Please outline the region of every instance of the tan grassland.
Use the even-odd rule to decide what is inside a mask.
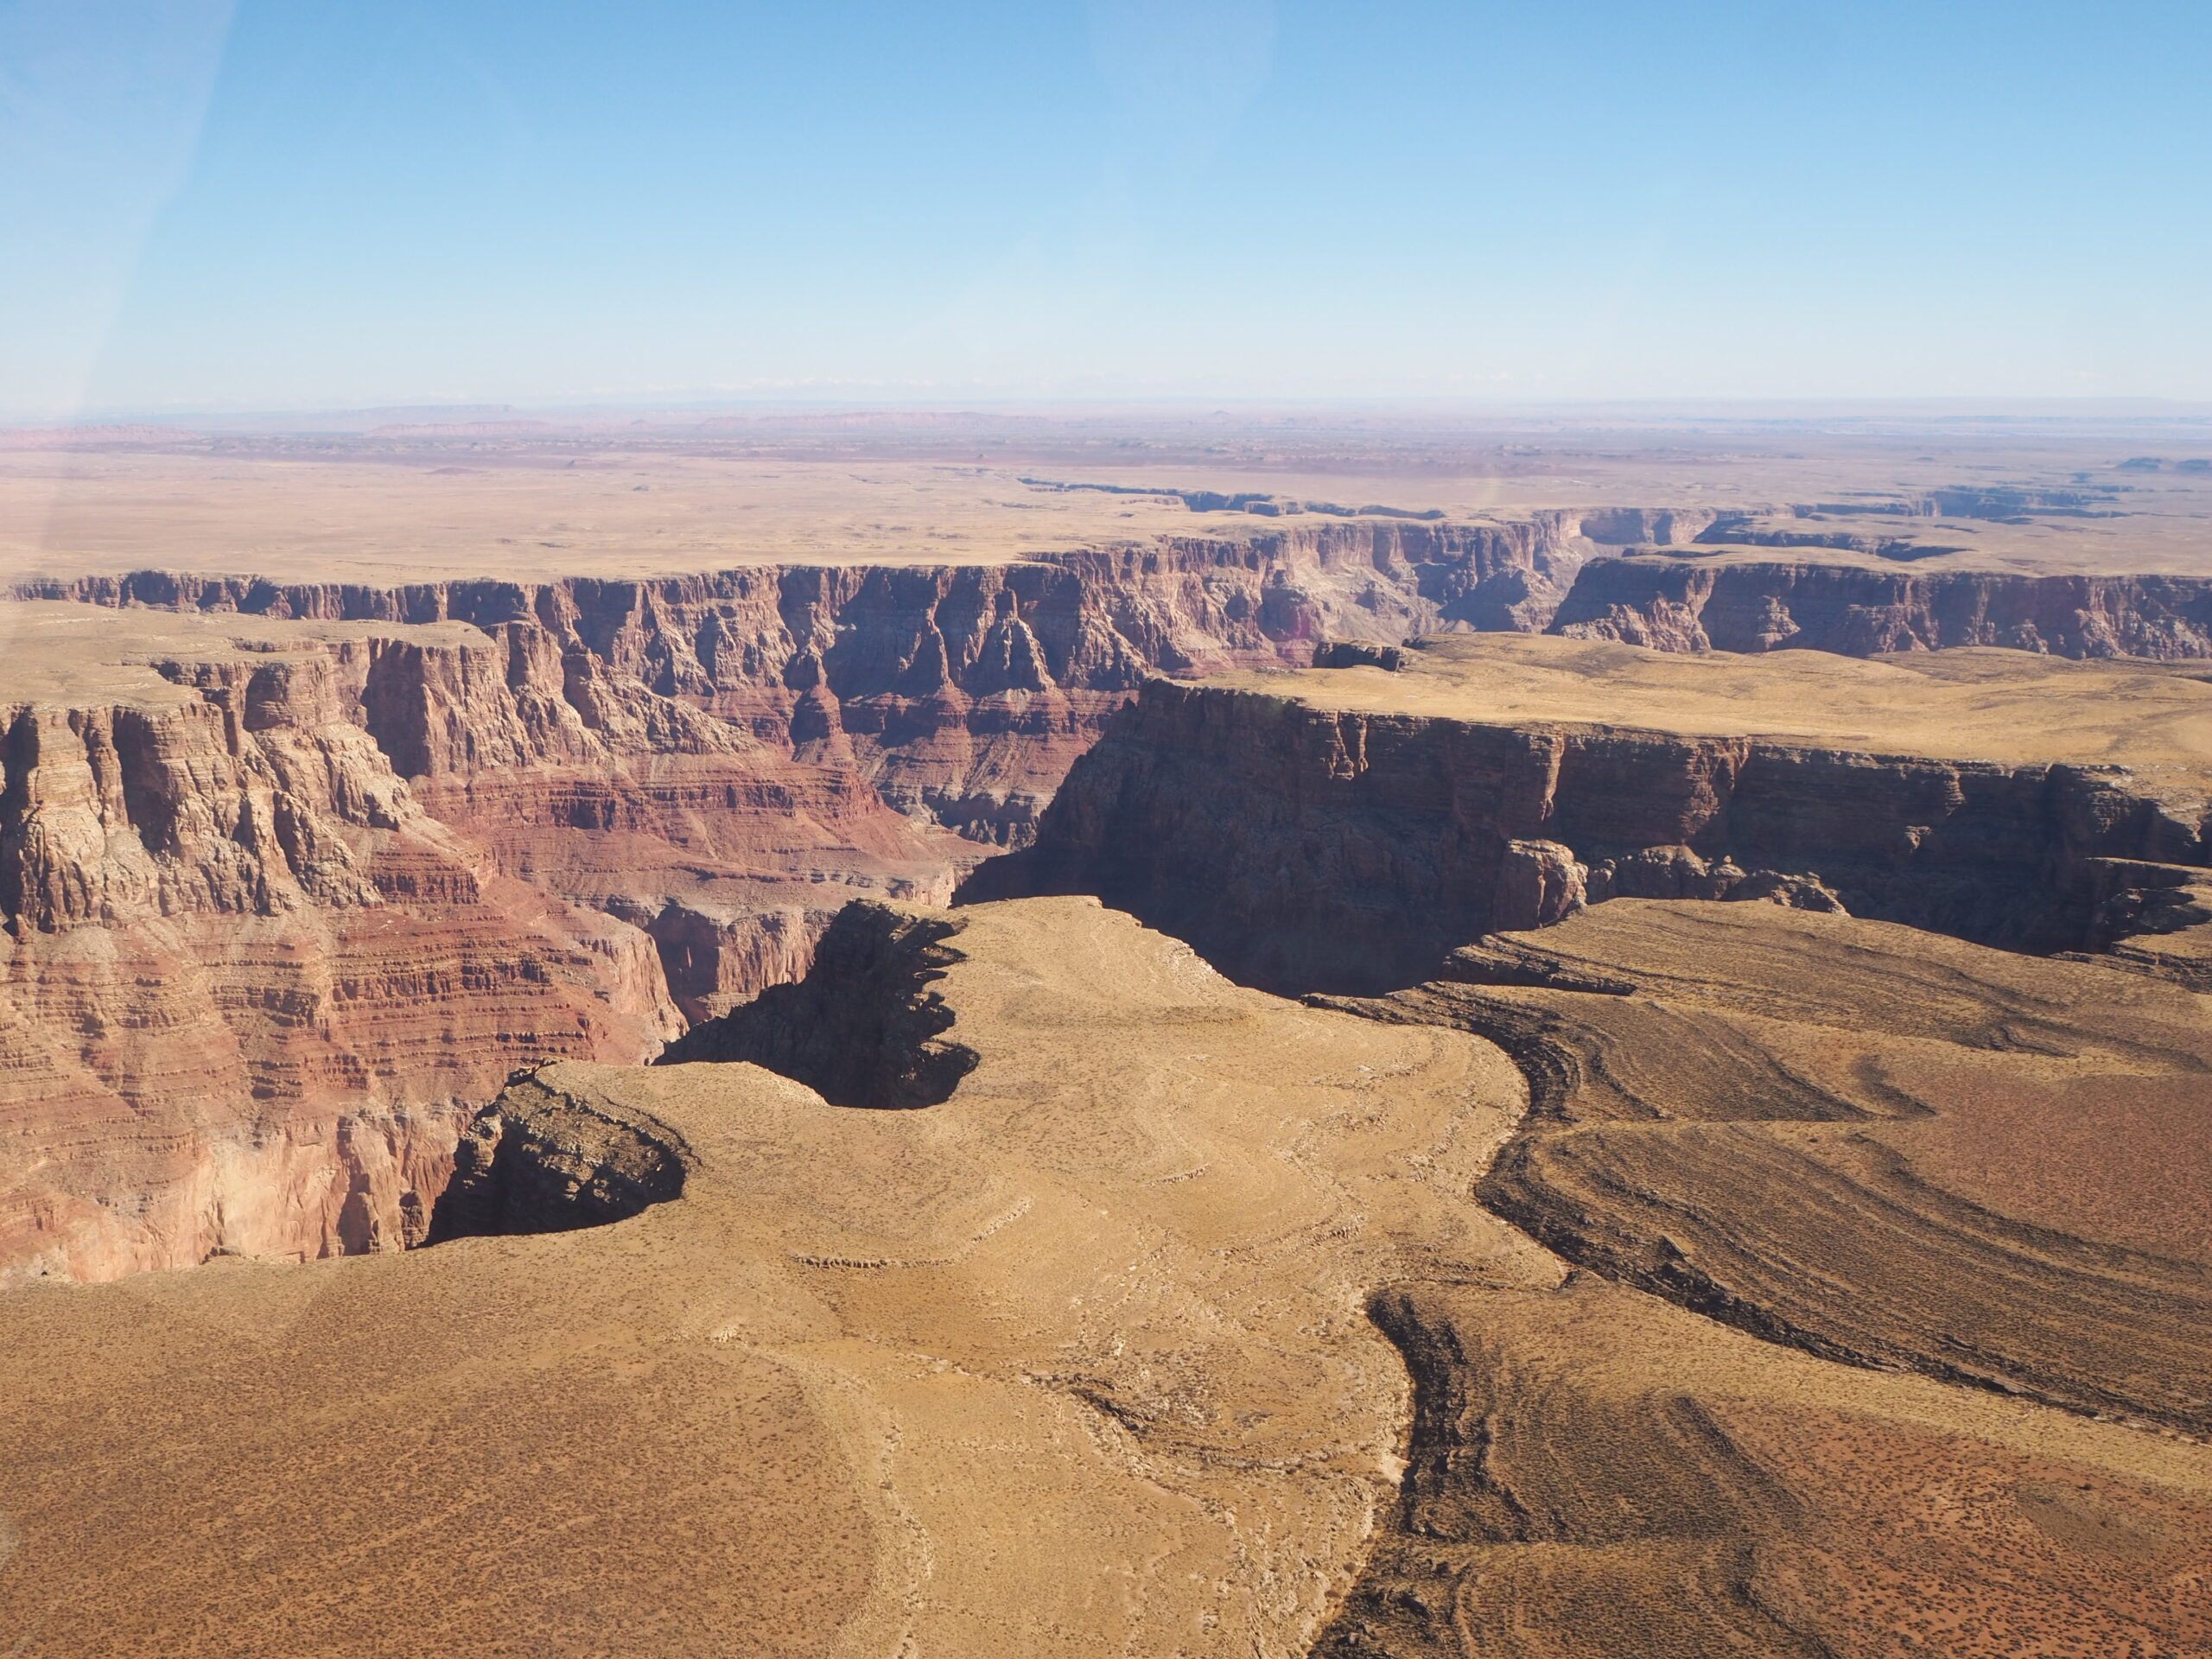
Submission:
[[[2212,690],[2202,664],[2063,659],[1996,648],[1962,648],[1859,659],[1806,650],[1755,655],[1664,652],[1631,645],[1541,636],[1491,634],[1433,637],[1404,655],[1399,672],[1370,667],[1221,676],[1209,684],[1272,695],[1289,694],[1317,708],[1377,715],[1399,714],[1510,725],[1598,727],[1708,737],[1768,739],[1886,754],[1914,753],[1953,760],[2164,768],[2194,779],[2212,770]]]
[[[0,1625],[23,1659],[385,1655],[1241,1655],[1299,1651],[1349,1583],[1396,1478],[1408,1410],[1402,1364],[1363,1309],[1371,1287],[1402,1276],[1556,1283],[1557,1267],[1465,1196],[1521,1103],[1520,1081],[1497,1049],[1452,1031],[1389,1027],[1236,988],[1177,944],[1083,899],[993,906],[969,916],[943,990],[982,1063],[948,1103],[923,1111],[849,1110],[754,1066],[552,1067],[518,1090],[594,1123],[639,1124],[683,1149],[685,1196],[607,1228],[533,1238],[480,1238],[296,1269],[240,1264],[0,1299],[0,1504],[21,1543],[0,1580]]]

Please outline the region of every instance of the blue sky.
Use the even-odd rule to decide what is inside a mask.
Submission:
[[[323,408],[447,400],[1433,396],[1504,400],[1582,397],[2212,397],[2212,8],[2197,0],[1919,0],[1321,3],[1309,0],[1033,0],[1029,4],[519,0],[0,0],[0,418],[137,410]]]

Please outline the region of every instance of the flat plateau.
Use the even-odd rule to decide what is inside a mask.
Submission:
[[[1790,1254],[1805,1169],[1866,1200],[1838,1234],[1864,1338],[1913,1339],[1913,1314],[1956,1293],[1935,1250],[1883,1275],[1897,1182],[1866,1184],[1849,1131],[1960,1131],[1901,1155],[2001,1210],[2024,1195],[1979,1174],[1981,1089],[2201,1071],[2202,999],[2126,975],[1946,944],[1923,968],[1912,931],[1756,905],[1616,904],[1567,927],[1491,944],[1636,980],[1638,995],[1446,985],[1374,1005],[1307,1007],[1228,984],[1183,946],[1080,898],[954,909],[854,906],[867,972],[817,972],[785,1000],[843,1013],[831,1051],[914,1059],[881,1033],[918,1012],[968,1068],[935,1105],[845,1106],[757,1064],[554,1065],[518,1075],[475,1132],[509,1223],[578,1230],[459,1236],[414,1251],[294,1267],[241,1262],[0,1298],[0,1623],[24,1659],[343,1659],[396,1652],[600,1656],[1237,1656],[1465,1659],[1497,1654],[1877,1659],[1907,1630],[1947,1656],[2101,1651],[2182,1659],[2212,1641],[2212,1456],[2202,1444],[1986,1389],[1820,1358],[1567,1265],[1472,1197],[1500,1169],[1531,1206],[1605,1148],[1718,1154],[1631,1160],[1638,1185],[1555,1206],[1569,1252],[1705,1270],[1748,1295]],[[2026,1192],[2039,1234],[1938,1201],[1907,1243],[1963,1217],[1976,1268],[2011,1244],[2022,1318],[1987,1310],[2044,1395],[2172,1382],[2099,1326],[2067,1337],[2055,1230],[2086,1217]],[[1629,1096],[1529,1097],[1504,1052],[1467,1027],[1522,1015],[1683,1119],[1652,1125]],[[2192,1262],[2126,1251],[2098,1224],[2078,1245],[2138,1303],[2190,1296]],[[1801,1121],[1744,1114],[1742,1081],[1784,1065],[1834,1093]],[[1910,1014],[1876,1058],[1919,1061],[1914,1122],[1840,1026]],[[1719,1047],[1728,1069],[1669,1063],[1684,1033]],[[1515,1151],[1555,1154],[1534,1186]]]
[[[63,601],[0,601],[0,703],[185,707],[202,700],[195,689],[164,677],[159,665],[252,666],[373,640],[395,640],[431,649],[486,649],[491,642],[481,630],[462,622],[419,624],[289,619],[218,613],[99,607]]]
[[[2014,650],[1970,647],[1857,658],[1811,651],[1693,654],[1553,637],[1491,634],[1432,637],[1403,655],[1397,672],[1370,666],[1216,677],[1208,686],[1293,699],[1318,709],[1448,719],[1479,724],[1592,728],[1759,740],[1827,748],[2006,763],[2173,768],[2193,774],[2212,771],[2212,689],[2202,664],[2060,659]]]

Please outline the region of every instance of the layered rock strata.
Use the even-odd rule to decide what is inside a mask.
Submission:
[[[2211,1109],[2202,997],[2084,964],[2036,961],[1882,925],[1759,906],[1630,902],[1594,908],[1541,934],[1494,937],[1454,957],[1451,978],[1375,1001],[1317,999],[1386,1020],[1443,1023],[1504,1044],[1530,1084],[1531,1108],[1478,1191],[1582,1269],[1554,1294],[1398,1286],[1376,1299],[1376,1316],[1405,1351],[1418,1389],[1412,1459],[1398,1511],[1318,1651],[1329,1659],[1471,1659],[1474,1655],[1992,1655],[2031,1650],[2191,1655],[2212,1643],[2202,1436],[2212,1420]]]
[[[709,954],[702,983],[651,934],[702,889],[731,887],[784,907],[797,963],[834,907],[823,884],[934,896],[949,886],[954,839],[889,812],[860,779],[797,763],[728,723],[576,664],[549,690],[496,641],[465,624],[300,623],[25,602],[4,612],[11,652],[0,690],[6,785],[0,791],[0,896],[10,944],[0,1047],[0,1276],[105,1277],[227,1254],[313,1256],[403,1247],[424,1237],[462,1125],[519,1062],[552,1056],[641,1060],[682,1028],[673,1001],[710,1002],[728,972]]]
[[[289,730],[336,727],[454,848],[433,854],[375,823],[377,928],[299,948],[397,984],[421,947],[387,928],[390,910],[485,902],[486,882],[522,882],[565,944],[455,969],[473,985],[490,971],[534,986],[571,971],[628,1009],[625,1054],[803,973],[823,926],[854,892],[939,900],[977,857],[1027,842],[1064,772],[1145,678],[1306,660],[1317,637],[1349,637],[1377,664],[1408,655],[1391,642],[1424,628],[1543,628],[1579,569],[1585,596],[1635,560],[1583,563],[1593,535],[1708,535],[1713,515],[1544,512],[1516,522],[1297,521],[996,564],[860,567],[785,564],[642,581],[450,582],[387,588],[152,575],[37,583],[35,591],[133,615],[161,611],[215,627],[365,626],[313,713],[268,675],[190,664],[194,645],[148,648],[210,710],[234,693],[253,702],[236,715],[273,754]],[[1970,843],[2004,780],[1962,772],[1967,809],[1891,803],[1878,828],[1935,838],[1910,855],[1799,836],[1768,856],[1699,824],[1574,836],[1522,813],[1421,902],[1441,926],[1405,933],[1378,963],[1358,960],[1389,917],[1317,917],[1311,949],[1344,957],[1346,977],[1304,979],[1305,966],[1257,964],[1270,983],[1401,984],[1484,926],[1534,925],[1612,893],[1760,897],[1901,917],[2033,948],[2098,948],[2158,972],[2206,980],[2196,853],[2164,829],[2015,835],[1976,873]],[[349,1116],[346,1135],[319,1132],[270,1199],[201,1175],[180,1210],[135,1179],[16,1202],[0,1256],[40,1271],[102,1274],[233,1249],[317,1254],[417,1237],[458,1113],[484,1097],[408,1080],[404,1090],[441,1102],[435,1125]],[[29,814],[2,899],[36,931],[108,929],[106,890],[150,893],[170,927],[199,931],[157,947],[201,973],[241,950],[247,912],[289,902],[261,892],[245,909],[207,895],[261,881],[259,844],[296,844],[278,860],[306,910],[352,919],[348,872],[320,808],[287,787],[266,810],[178,805],[223,827],[149,877],[130,846],[164,845],[167,791],[188,802],[201,782],[135,784],[148,750],[131,721],[103,737],[110,695],[88,674],[43,715],[115,751],[121,823],[149,826],[96,858],[54,835],[58,807]],[[187,1020],[162,1018],[129,1062],[94,1059],[99,1090],[40,1084],[42,1122],[109,1122],[100,1092],[130,1073],[136,1098],[157,1116],[200,1097]],[[2191,634],[2139,624],[2156,589],[2188,611],[2183,582],[2106,589],[2109,628],[1999,634],[2061,651],[2192,652]],[[22,1052],[93,1053],[67,1023],[113,1020],[127,994],[95,975],[28,1013]],[[192,1144],[251,1141],[253,1169],[274,1168],[281,1103],[327,1085],[264,1067],[251,1131],[226,1106]],[[1761,634],[1754,643],[1869,644],[1990,634],[1909,587],[1907,632]],[[22,1154],[41,1167],[125,1158],[112,1134],[72,1129]],[[564,1052],[531,1017],[493,1013],[483,1020],[515,1028],[516,1044],[467,1072],[469,1090],[487,1088],[523,1049]],[[2097,818],[2113,791],[2053,770],[2040,786],[2049,817]],[[247,1008],[270,1000],[259,966],[212,999]],[[1641,635],[1688,649],[1736,635],[1700,624]],[[442,1073],[439,1050],[401,1047],[392,1072]],[[1555,624],[1571,632],[1611,627],[1571,594]],[[1944,795],[1954,784],[1921,771],[1882,784]],[[1370,847],[1339,872],[1323,854],[1306,874],[1316,883],[1351,875]],[[408,631],[469,623],[435,644]],[[1474,870],[1472,898],[1444,891]]]
[[[2201,995],[2138,976],[1995,951],[1885,925],[1757,906],[1621,901],[1539,933],[1497,937],[1454,955],[1440,981],[1357,1007],[1378,1019],[1435,1020],[1490,1037],[1512,1052],[1532,1084],[1530,1116],[1480,1185],[1484,1201],[1569,1259],[1768,1338],[1857,1364],[1902,1369],[2101,1414],[2212,1435],[2212,1031]]]
[[[992,847],[1022,842],[1069,762],[1146,675],[1306,658],[1316,634],[1460,624],[1539,626],[1577,561],[1571,523],[1558,515],[1514,524],[1363,522],[1090,550],[1024,563],[957,567],[767,566],[650,582],[451,582],[385,589],[152,574],[40,584],[0,622],[46,665],[14,720],[0,899],[17,936],[18,979],[47,988],[18,1012],[28,1097],[0,1211],[0,1272],[100,1277],[227,1252],[317,1255],[419,1240],[463,1118],[518,1059],[569,1052],[623,1059],[804,970],[823,926],[855,892],[939,902]],[[463,983],[493,1045],[461,1057],[460,1030],[366,1060],[327,1031],[321,994],[286,988],[299,973],[378,1005],[378,1021],[430,1020]],[[115,964],[174,957],[181,982],[216,975],[194,1016],[140,1014],[153,975]],[[547,1030],[531,1007],[556,984],[589,1005]],[[252,1081],[234,1088],[206,1052],[236,1046]],[[259,942],[271,913],[313,938]],[[131,701],[143,690],[172,712],[152,722]],[[130,931],[158,913],[158,944]],[[84,671],[56,678],[57,650]]]
[[[1440,627],[1533,630],[1544,626],[1587,550],[1570,513],[1491,522],[1350,521],[1077,550],[1013,563],[962,565],[760,564],[693,575],[618,581],[445,581],[386,588],[149,572],[22,584],[21,596],[284,618],[474,623],[506,647],[509,675],[562,691],[563,676],[644,690],[739,724],[796,757],[851,765],[899,810],[925,815],[988,845],[1021,844],[1071,758],[1148,673],[1199,674],[1259,663],[1306,660],[1321,636],[1395,639]]]
[[[2041,951],[2121,946],[2152,969],[2189,957],[2212,782],[2212,687],[2152,665],[2068,664],[2013,652],[1923,653],[1866,663],[1807,653],[1693,657],[1559,639],[1452,637],[1395,654],[1396,664],[1147,685],[1131,711],[1075,767],[1032,849],[977,871],[967,893],[1090,891],[1186,938],[1237,977],[1277,989],[1379,990],[1426,977],[1449,950],[1496,927],[1533,927],[1613,897],[1758,899],[1910,923],[1981,942]]]
[[[2212,656],[2212,582],[2190,575],[2031,574],[1987,570],[1888,569],[1854,563],[1737,556],[1707,560],[1660,556],[1594,559],[1585,565],[1548,624],[1548,631],[1567,637],[1615,640],[1664,650],[1749,652],[1807,647],[1857,656],[1967,646],[1999,646],[2065,657],[2196,660]],[[1946,550],[1904,543],[1916,556]]]
[[[1411,1462],[1399,1505],[1315,1653],[1321,1659],[1707,1659],[1722,1653],[1777,1659],[1996,1658],[2024,1652],[2190,1656],[2212,1646],[2212,1601],[2201,1566],[2212,1548],[2212,1498],[2202,1447],[1910,1376],[1849,1369],[1736,1332],[1592,1274],[1578,1274],[1557,1292],[1514,1293],[1470,1287],[1397,1287],[1376,1300],[1376,1315],[1404,1351],[1418,1390]]]

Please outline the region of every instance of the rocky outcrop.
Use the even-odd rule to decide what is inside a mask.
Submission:
[[[931,986],[960,955],[943,942],[961,931],[960,919],[910,914],[887,906],[856,900],[840,912],[821,940],[810,971],[800,982],[771,987],[753,1001],[692,1029],[663,1052],[659,1064],[753,1062],[804,1084],[836,1106],[908,1109],[941,1103],[979,1058],[971,1048],[944,1038],[954,1017]]]
[[[2207,860],[2202,825],[2156,779],[2117,767],[1961,761],[1776,739],[1707,737],[1554,721],[1349,711],[1255,690],[1155,682],[1071,773],[1032,849],[978,869],[963,896],[1088,891],[1185,938],[1233,976],[1276,989],[1380,989],[1427,977],[1449,950],[1499,926],[1534,926],[1614,896],[1758,899],[1909,923],[1991,944],[2041,951],[2086,948],[2111,910],[2111,893],[2171,887]],[[2157,862],[2161,868],[2115,888],[2112,861]]]
[[[2039,575],[1987,571],[1883,570],[1848,564],[1758,560],[1698,561],[1643,556],[1591,561],[1547,625],[1548,632],[1574,638],[1612,639],[1664,650],[1752,652],[1809,647],[1856,656],[1966,645],[1996,645],[2075,658],[2133,657],[2171,660],[2212,657],[2212,582],[2175,575]]]
[[[681,1135],[646,1114],[550,1085],[534,1068],[512,1075],[496,1102],[476,1116],[457,1143],[453,1177],[438,1198],[426,1241],[433,1245],[460,1237],[507,1236],[575,1230],[627,1218],[649,1206],[680,1197],[693,1154]]]
[[[1491,893],[1491,914],[1499,928],[1532,929],[1557,922],[1586,903],[1588,868],[1574,858],[1573,849],[1557,842],[1543,840],[1510,840],[1505,845]]]

